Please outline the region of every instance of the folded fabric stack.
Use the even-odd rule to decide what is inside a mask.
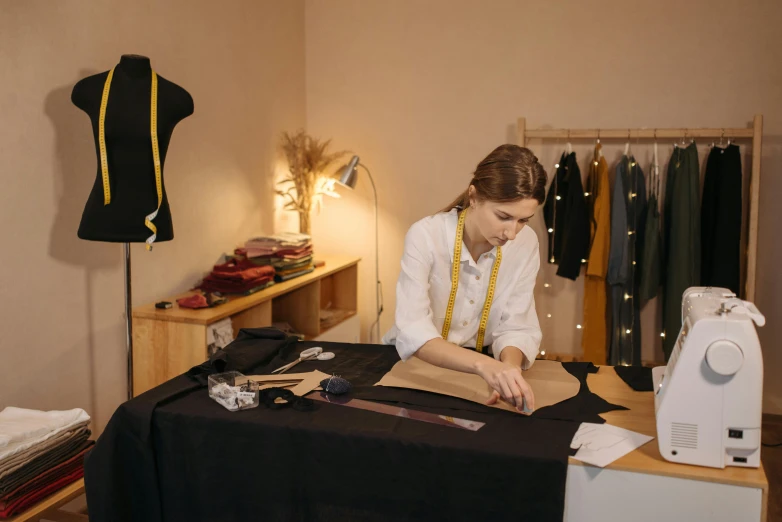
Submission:
[[[260,266],[246,259],[234,258],[223,264],[215,265],[211,273],[205,277],[197,288],[207,292],[219,292],[225,294],[238,294],[247,295],[263,289],[274,283],[275,269],[270,266]]]
[[[310,236],[305,234],[293,233],[288,232],[270,236],[257,237],[247,241],[244,248],[235,249],[236,258],[244,259],[258,266],[272,266],[275,272],[275,281],[282,282],[314,271],[313,260],[313,250]]]
[[[82,409],[48,412],[10,407],[6,407],[0,414],[0,520],[8,519],[26,510],[50,495],[83,477],[83,463],[85,455],[95,442],[88,440],[91,433],[87,426],[91,417]]]

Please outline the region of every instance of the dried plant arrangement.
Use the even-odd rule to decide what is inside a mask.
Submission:
[[[286,198],[285,209],[298,212],[300,220],[300,233],[311,234],[311,211],[314,203],[320,205],[323,195],[334,197],[340,197],[334,190],[336,178],[324,173],[332,164],[349,152],[348,151],[328,152],[331,140],[321,141],[307,134],[302,129],[291,135],[287,132],[283,133],[281,147],[286,157],[290,171],[278,184],[277,194]]]

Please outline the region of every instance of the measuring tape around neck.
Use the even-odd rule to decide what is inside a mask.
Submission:
[[[158,80],[156,73],[152,70],[151,75],[150,127],[151,139],[157,196],[157,208],[145,217],[145,226],[151,230],[152,234],[146,241],[146,250],[151,250],[156,237],[157,228],[152,221],[158,214],[162,201],[162,182],[161,165],[157,132],[157,102]],[[105,123],[106,111],[114,69],[113,67],[109,72],[104,85],[101,102],[99,117],[99,146],[104,197],[104,205],[109,205],[111,201],[111,193],[109,181],[109,174],[105,136]]]
[[[442,330],[442,335],[443,339],[447,340],[452,320],[453,312],[458,285],[460,270],[464,226],[467,210],[467,208],[459,213],[458,222],[454,246],[454,254],[451,281],[451,291],[446,312],[445,321]],[[496,284],[497,276],[501,262],[502,254],[501,248],[497,247],[496,259],[493,264],[488,290],[481,316],[475,350],[482,353],[483,349],[483,343]]]

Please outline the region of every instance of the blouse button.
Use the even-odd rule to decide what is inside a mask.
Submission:
[[[468,322],[469,321],[463,321],[463,326],[467,326]]]
[[[480,280],[480,275],[476,275],[476,280]]]
[[[469,302],[471,305],[474,304],[474,300],[470,299]]]

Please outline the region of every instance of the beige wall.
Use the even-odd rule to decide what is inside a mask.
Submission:
[[[71,87],[82,77],[110,69],[126,53],[147,55],[158,73],[188,90],[194,98],[195,113],[175,129],[166,163],[166,184],[174,222],[175,238],[147,252],[140,243],[132,246],[134,304],[146,303],[188,288],[225,252],[254,233],[271,227],[273,218],[270,174],[276,163],[278,133],[305,126],[303,2],[247,1],[222,3],[205,0],[106,2],[17,0],[0,4],[0,115],[0,173],[2,184],[0,191],[0,257],[4,274],[0,278],[0,409],[7,405],[45,409],[86,408],[100,431],[126,393],[122,245],[81,241],[76,234],[83,207],[93,182],[97,166],[88,117],[70,102]]]
[[[333,138],[336,148],[350,148],[359,154],[375,175],[380,200],[381,274],[385,290],[384,332],[393,323],[394,291],[405,231],[416,220],[444,205],[468,183],[472,169],[497,144],[516,141],[515,118],[526,115],[529,127],[745,127],[757,111],[765,116],[760,217],[757,305],[768,316],[768,325],[760,330],[766,366],[765,410],[782,414],[782,353],[773,341],[782,336],[782,314],[779,310],[782,281],[776,266],[782,249],[774,234],[782,209],[775,200],[782,190],[780,133],[782,129],[782,35],[778,29],[782,8],[780,2],[632,2],[620,1],[574,2],[463,1],[441,0],[391,2],[350,0],[306,2],[306,89],[308,130],[318,136]],[[364,334],[372,321],[374,256],[371,188],[362,174],[360,190],[329,201],[314,223],[315,248],[361,254],[361,297]],[[581,281],[574,284],[553,276],[554,270],[545,265],[538,280],[552,283],[550,290],[538,289],[538,304],[548,349],[578,354]],[[656,355],[655,303],[645,310],[646,358]],[[563,146],[532,144],[549,172]],[[583,169],[590,144],[574,144]],[[633,149],[646,167],[650,147],[633,145]],[[615,161],[622,145],[607,147],[606,156]],[[672,144],[660,144],[661,159],[667,160]],[[357,226],[356,235],[345,234],[346,226]],[[699,144],[702,159],[706,153],[706,142]]]

